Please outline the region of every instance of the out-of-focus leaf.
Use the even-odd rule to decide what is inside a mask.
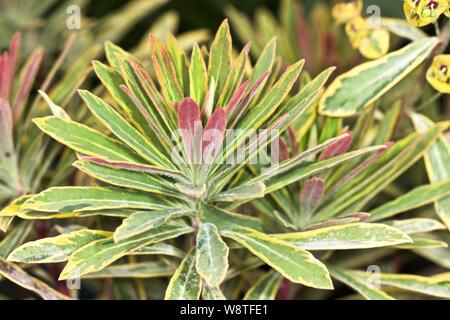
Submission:
[[[36,278],[30,276],[16,265],[7,261],[0,257],[0,274],[11,281],[22,287],[34,292],[46,300],[67,300],[72,299],[58,292],[50,287],[42,281]]]
[[[243,299],[244,300],[274,300],[280,286],[282,278],[280,273],[273,270],[268,272],[267,272],[257,280],[257,282],[248,290]]]

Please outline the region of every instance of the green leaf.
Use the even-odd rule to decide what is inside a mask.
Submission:
[[[202,295],[202,299],[205,300],[226,300],[226,298],[223,293],[220,289],[219,287],[210,287],[206,285],[203,286]]]
[[[93,66],[97,76],[117,103],[118,103],[130,120],[141,133],[146,134],[146,136],[150,136],[153,131],[151,127],[137,106],[132,102],[130,98],[120,87],[125,81],[124,81],[119,73],[105,65],[97,61],[93,61]]]
[[[110,266],[100,271],[83,276],[83,279],[88,279],[111,278],[115,279],[118,278],[145,278],[166,277],[172,275],[175,271],[173,267],[161,262],[141,262],[143,263],[138,263],[119,265]]]
[[[125,144],[142,157],[152,164],[163,167],[164,168],[175,169],[175,166],[146,138],[137,130],[133,127],[118,113],[114,109],[101,99],[92,94],[88,91],[84,90],[79,90],[79,93],[92,113],[104,124],[106,128],[110,131]]]
[[[154,69],[159,83],[160,83],[162,92],[167,102],[171,104],[173,102],[180,102],[184,99],[183,91],[178,80],[174,64],[166,48],[155,35],[150,34],[150,44],[152,49],[150,52],[153,64]]]
[[[172,182],[167,181],[162,178],[143,172],[117,169],[95,163],[88,161],[80,160],[73,163],[73,166],[90,176],[94,178],[112,185],[122,187],[148,192],[153,193],[166,195],[174,197],[180,197],[178,192],[175,190]]]
[[[238,214],[230,212],[224,210],[207,204],[201,201],[200,206],[200,217],[203,223],[212,223],[221,230],[232,228],[238,226],[242,226],[262,231],[263,228],[259,219],[254,218],[249,216]]]
[[[165,300],[198,300],[200,296],[202,284],[200,275],[197,273],[196,268],[195,249],[193,248],[186,256],[177,269],[171,279],[167,287],[165,295]]]
[[[66,261],[74,251],[94,241],[106,238],[111,236],[112,232],[101,231],[97,230],[81,229],[68,233],[53,237],[45,238],[29,242],[15,249],[8,257],[9,261],[25,263],[53,263]]]
[[[156,211],[142,211],[136,212],[131,215],[127,218],[123,220],[122,224],[115,230],[114,235],[114,240],[118,242],[126,239],[143,233],[149,230],[160,226],[166,223],[172,219],[180,217],[189,213],[191,210],[181,209],[175,209]]]
[[[315,223],[336,215],[340,213],[343,214],[350,212],[358,212],[381,191],[383,190],[417,161],[431,145],[441,132],[447,128],[448,124],[444,123],[440,123],[423,134],[413,133],[398,141],[390,147],[382,156],[359,174],[354,176],[338,189],[330,194],[332,201],[321,207],[312,219]]]
[[[441,223],[434,219],[424,218],[413,218],[411,219],[395,220],[383,222],[406,233],[407,234],[411,234],[428,232],[432,231],[445,229],[445,226],[441,224]]]
[[[185,254],[183,251],[171,245],[164,243],[156,243],[151,245],[150,245],[136,250],[130,253],[130,255],[164,255],[171,256],[179,258],[184,258]]]
[[[25,210],[32,210],[48,212],[57,212],[64,213],[90,211],[108,209],[129,208],[155,210],[160,209],[166,209],[167,205],[161,200],[147,194],[134,192],[113,188],[89,187],[52,187],[32,197],[26,201],[22,207]]]
[[[446,248],[448,247],[447,243],[442,241],[431,239],[415,237],[412,237],[413,243],[409,244],[405,244],[397,245],[396,248],[409,250],[412,249],[431,249],[442,248]]]
[[[239,243],[283,275],[284,277],[293,282],[320,289],[332,289],[333,285],[326,267],[310,253],[286,242],[248,228],[236,227],[237,228],[221,231],[223,235],[234,240]]]
[[[7,257],[15,248],[23,243],[28,236],[33,226],[32,222],[26,221],[22,221],[11,230],[6,235],[0,242],[0,257]]]
[[[196,250],[196,270],[207,283],[210,287],[218,287],[225,278],[228,268],[228,256],[229,250],[227,246],[220,236],[217,227],[210,223],[201,224],[197,235]]]
[[[314,162],[308,161],[303,161],[286,172],[270,179],[266,183],[266,194],[280,189],[297,181],[300,181],[317,174],[325,170],[330,169],[340,164],[376,151],[385,147],[383,146],[374,146],[342,154],[332,158],[321,161]]]
[[[243,299],[244,300],[274,300],[276,296],[282,280],[281,274],[273,270],[268,272],[267,272],[257,280],[257,282],[248,290]]]
[[[382,17],[380,20],[381,27],[396,35],[413,41],[427,37],[427,34],[420,29],[414,26],[409,23],[404,19],[388,18]]]
[[[378,221],[382,219],[396,215],[400,213],[420,207],[433,202],[450,194],[450,178],[449,180],[432,184],[419,186],[391,201],[385,203],[381,206],[371,211],[369,221]]]
[[[184,225],[179,225],[173,224],[171,225],[165,225],[151,230],[144,234],[139,235],[117,243],[111,238],[104,239],[95,241],[88,244],[75,251],[70,257],[64,269],[61,273],[59,279],[62,280],[80,277],[86,274],[100,271],[115,261],[133,251],[151,244],[174,238],[193,231],[191,227]]]
[[[368,300],[395,300],[395,299],[378,288],[370,282],[364,279],[362,279],[356,276],[350,271],[342,270],[337,268],[333,268],[329,267],[330,272],[332,277],[350,287],[359,293]]]
[[[227,20],[225,20],[221,25],[218,30],[214,39],[213,43],[211,44],[208,68],[209,82],[213,77],[215,80],[217,85],[216,90],[222,90],[231,67],[232,42],[229,27]],[[218,96],[217,94],[214,96]]]
[[[306,250],[334,250],[363,249],[388,246],[405,243],[412,243],[411,238],[401,231],[392,227],[382,224],[362,223],[349,224],[329,227],[302,232],[273,235],[272,236]]]
[[[228,202],[241,201],[245,200],[247,201],[255,198],[259,198],[264,196],[265,189],[265,185],[261,182],[257,182],[253,184],[244,185],[236,187],[220,193],[213,197],[211,201],[223,201]]]
[[[330,116],[341,117],[350,116],[360,111],[371,104],[393,87],[426,59],[438,42],[438,38],[424,38],[413,42],[401,49],[393,52],[379,59],[364,63],[337,77],[327,89],[321,98],[319,106],[319,112],[324,115]]]
[[[440,135],[433,146],[424,155],[425,164],[429,179],[432,183],[436,183],[442,181],[450,179],[450,145],[443,135]],[[437,215],[438,215],[450,231],[450,196],[448,196],[435,202],[435,207]],[[420,114],[414,113],[411,116],[417,132],[425,132],[435,125],[431,120]]]
[[[405,274],[390,274],[382,273],[378,275],[382,285],[419,293],[443,298],[450,298],[450,273],[444,273],[429,277]],[[367,273],[358,271],[352,271],[352,273],[361,278],[366,279],[369,275]]]
[[[208,89],[208,76],[206,66],[200,49],[197,44],[195,44],[192,52],[189,73],[190,96],[199,106],[203,105],[204,100]]]
[[[91,156],[99,157],[115,161],[124,161],[141,163],[142,159],[119,142],[106,136],[99,132],[84,125],[71,121],[64,120],[50,115],[49,117],[39,118],[33,120],[40,129],[59,142],[80,153]]]
[[[34,292],[40,296],[45,300],[68,300],[72,298],[66,296],[62,294],[50,287],[42,281],[36,278],[30,276],[16,265],[7,261],[0,257],[0,274],[9,280],[22,287],[26,289]]]

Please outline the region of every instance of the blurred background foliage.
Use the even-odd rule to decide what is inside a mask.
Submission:
[[[122,44],[125,47],[130,47],[136,44],[158,17],[169,10],[173,10],[179,14],[179,32],[188,31],[201,28],[206,28],[212,31],[216,30],[225,17],[225,7],[231,6],[251,16],[257,7],[264,7],[276,14],[279,6],[279,0],[197,0],[193,1],[177,0],[171,0],[154,11],[144,15],[139,23],[127,32]],[[29,0],[0,0],[0,26],[0,49],[5,49],[9,43],[9,40],[16,31],[28,33],[36,32],[36,29],[45,28],[46,24],[42,23],[41,12],[32,9]],[[91,19],[99,20],[127,5],[132,0],[111,0],[105,1],[83,0],[66,1],[40,0],[40,8],[46,8],[49,12],[62,5],[61,12],[65,14],[65,4],[82,4],[83,10],[83,15]],[[365,0],[365,5],[373,4],[380,6],[382,15],[386,17],[403,17],[402,7],[397,3],[402,0]],[[301,0],[300,3],[306,8],[306,15],[311,7],[319,2],[331,4],[337,1],[327,0]],[[4,8],[16,7],[15,12]],[[48,30],[48,32],[60,33],[56,30]],[[49,3],[43,7],[42,2]],[[29,10],[25,10],[28,6]]]

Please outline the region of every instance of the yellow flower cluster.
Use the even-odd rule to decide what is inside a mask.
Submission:
[[[413,25],[419,27],[427,25],[434,22],[443,14],[450,18],[450,0],[405,0],[403,6],[405,16],[408,22]]]
[[[450,94],[450,55],[448,54],[439,55],[434,57],[432,64],[428,70],[426,76],[427,81],[433,88],[442,93]]]
[[[390,35],[389,32],[383,29],[370,26],[367,18],[362,17],[362,0],[355,1],[339,3],[334,6],[332,10],[332,15],[338,24],[345,24],[345,29],[346,33],[349,38],[353,48],[358,49],[363,56],[369,59],[376,59],[386,54],[389,50]]]

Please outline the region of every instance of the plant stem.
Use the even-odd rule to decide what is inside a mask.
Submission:
[[[418,111],[423,109],[428,106],[432,103],[438,99],[442,96],[442,93],[438,92],[431,97],[425,101],[417,107],[416,106],[415,111]]]

